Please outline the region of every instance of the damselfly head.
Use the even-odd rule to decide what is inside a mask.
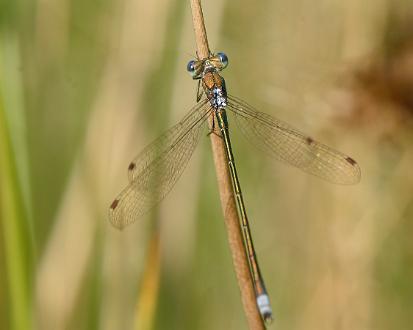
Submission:
[[[228,66],[228,58],[226,54],[222,52],[217,53],[210,56],[210,57],[203,60],[192,60],[188,62],[187,66],[187,70],[191,75],[193,79],[201,79],[204,73],[214,71],[220,71],[224,69]]]

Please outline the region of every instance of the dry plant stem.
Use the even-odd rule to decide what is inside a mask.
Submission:
[[[256,300],[251,277],[244,247],[242,234],[239,223],[240,223],[233,189],[226,156],[223,139],[215,134],[210,134],[214,160],[217,176],[221,203],[224,215],[228,238],[234,266],[241,293],[242,302],[249,326],[249,328],[254,330],[265,329],[265,327],[257,307]],[[210,54],[200,0],[191,0],[192,15],[197,47],[197,54],[200,59],[207,58]]]
[[[159,290],[160,276],[160,261],[161,257],[160,248],[160,235],[159,226],[156,226],[153,231],[149,246],[147,253],[142,282],[140,286],[140,292],[136,306],[135,330],[139,330],[152,329],[154,326],[156,312],[156,308]]]

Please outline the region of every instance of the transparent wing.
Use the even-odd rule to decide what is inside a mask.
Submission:
[[[228,108],[235,115],[235,119],[240,129],[247,139],[258,148],[278,159],[296,167],[306,172],[319,177],[330,182],[340,184],[354,184],[359,182],[361,174],[358,164],[350,157],[323,144],[316,141],[300,132],[289,125],[265,113],[259,112],[243,101],[232,96],[228,96]]]
[[[181,175],[187,164],[200,138],[206,120],[211,111],[209,104],[206,100],[202,100],[177,124],[171,128],[149,145],[131,162],[128,168],[129,184],[112,203],[110,207],[109,214],[110,221],[115,227],[122,228],[131,223],[148,211],[166,196]]]

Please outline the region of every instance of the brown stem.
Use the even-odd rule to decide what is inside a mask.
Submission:
[[[210,134],[220,196],[221,203],[224,215],[227,232],[233,263],[241,293],[241,297],[245,313],[250,329],[257,330],[265,329],[265,327],[257,307],[256,300],[251,277],[244,247],[242,234],[239,223],[240,223],[233,189],[232,186],[223,140],[215,134]],[[205,59],[210,55],[207,37],[200,0],[191,0],[192,16],[197,48],[197,54],[200,59]]]

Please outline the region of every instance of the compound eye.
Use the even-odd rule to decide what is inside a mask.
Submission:
[[[227,67],[228,65],[228,58],[226,54],[222,52],[220,52],[216,54],[219,58],[221,63],[222,63],[222,68],[221,70]]]
[[[188,62],[187,66],[187,70],[191,75],[194,79],[196,75],[195,62],[196,61],[192,60]]]

